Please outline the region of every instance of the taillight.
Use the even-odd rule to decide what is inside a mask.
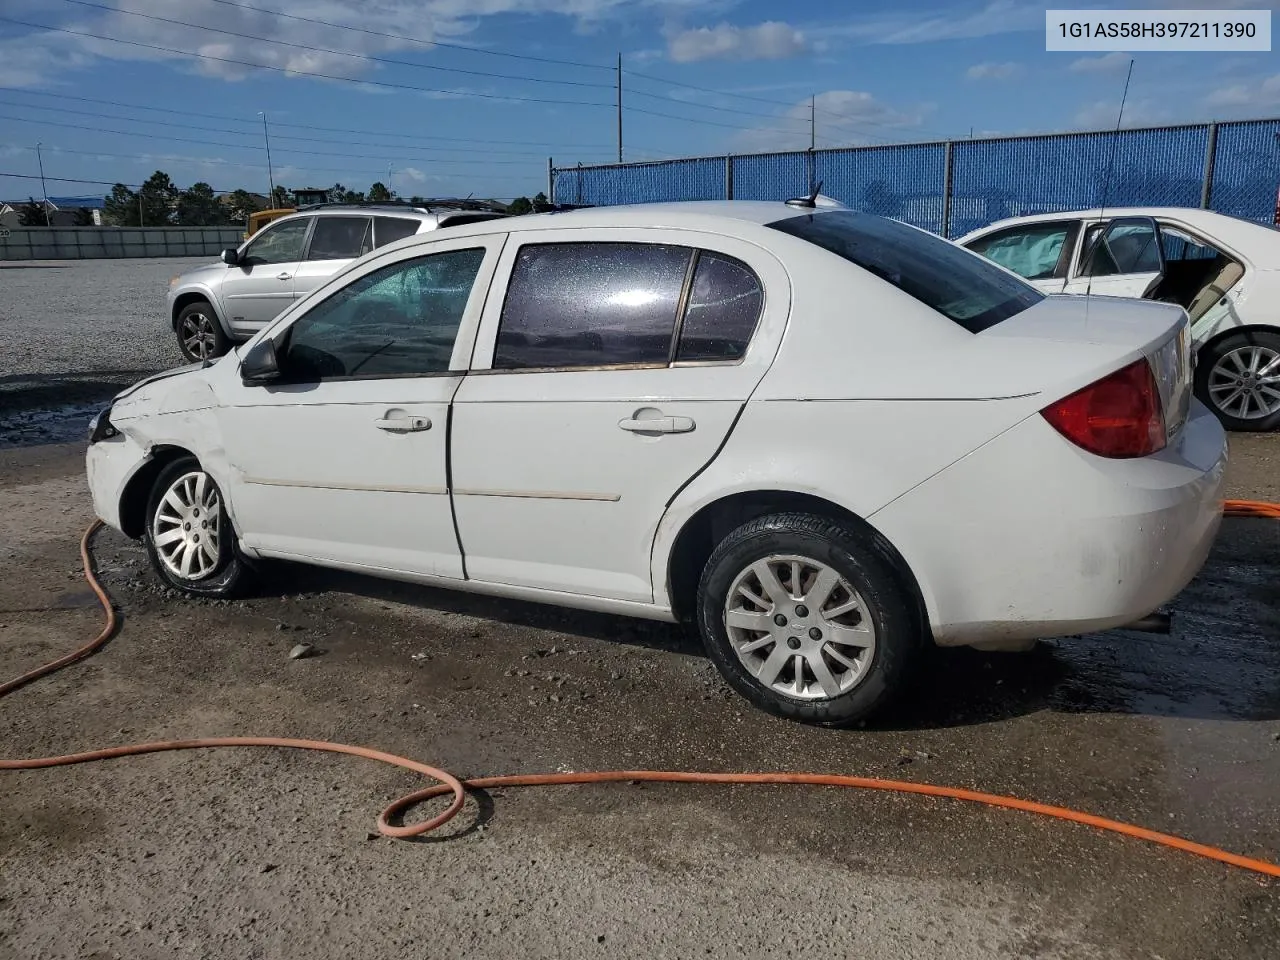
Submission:
[[[1052,404],[1041,411],[1045,419],[1061,434],[1081,448],[1100,456],[1115,458],[1126,458],[1146,456],[1163,449],[1167,440],[1160,394],[1148,361],[1143,358]]]

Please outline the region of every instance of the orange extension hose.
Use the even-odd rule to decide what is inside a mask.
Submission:
[[[168,751],[224,747],[279,747],[347,754],[404,768],[435,780],[436,784],[403,796],[386,807],[378,817],[377,828],[384,836],[403,838],[426,834],[447,822],[462,809],[467,789],[643,781],[712,784],[795,784],[868,789],[948,798],[1049,816],[1140,839],[1280,879],[1280,865],[1232,853],[1172,835],[1062,807],[971,790],[920,783],[831,774],[781,772],[737,773],[626,770],[497,776],[460,780],[443,770],[414,760],[365,747],[323,741],[270,737],[225,737],[141,743],[59,756],[0,761],[0,770],[29,770]],[[107,617],[100,634],[80,649],[0,685],[0,697],[94,653],[113,636],[118,622],[109,598],[95,575],[90,550],[91,539],[102,524],[96,520],[85,532],[79,544],[84,573]],[[391,821],[419,803],[446,794],[453,795],[449,807],[431,819],[408,825],[395,825]],[[1280,518],[1280,504],[1228,501],[1227,514],[1233,516]]]

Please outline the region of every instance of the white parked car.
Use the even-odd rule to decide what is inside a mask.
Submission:
[[[1195,392],[1231,430],[1269,430],[1280,427],[1280,231],[1263,224],[1193,208],[1129,208],[1052,213],[1001,220],[956,241],[1017,273],[1045,292],[1135,297],[1176,303],[1188,310],[1197,360]]]
[[[805,201],[697,203],[605,208],[474,224],[400,241],[365,257],[297,303],[222,360],[163,373],[124,392],[93,423],[86,464],[97,514],[110,525],[142,539],[161,578],[189,594],[220,597],[237,589],[257,558],[282,558],[483,593],[664,620],[693,620],[727,681],[761,707],[791,718],[838,725],[862,718],[909,685],[909,669],[926,644],[1019,648],[1036,638],[1117,627],[1143,617],[1173,597],[1201,567],[1219,523],[1226,440],[1220,423],[1190,395],[1186,313],[1166,304],[1047,296],[980,257],[905,224]]]

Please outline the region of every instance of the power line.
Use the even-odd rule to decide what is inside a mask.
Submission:
[[[4,115],[0,114],[0,120],[46,125],[94,132],[101,134],[113,134],[195,144],[211,147],[257,150],[257,146],[253,144],[222,143],[208,140],[108,129],[102,127]],[[450,164],[461,164],[471,167],[478,165],[509,165],[527,167],[533,166],[529,161],[511,160],[490,160],[467,158],[436,158],[417,156],[393,156],[389,154],[380,154],[379,160],[409,160],[433,165]],[[294,155],[311,156],[330,156],[346,158],[369,159],[369,153],[348,153],[295,148],[288,148],[280,152]]]
[[[712,95],[792,108],[797,107],[797,103],[715,89],[687,83],[636,71],[624,70],[624,74],[639,78]],[[816,111],[838,121],[896,131],[900,129],[892,125],[854,117],[831,110],[827,107],[817,106]],[[654,94],[645,94],[640,91],[632,91],[635,95],[659,96]],[[932,133],[942,136],[935,131],[923,130],[924,133]]]
[[[612,66],[569,60],[492,50],[436,40],[428,40],[401,34],[386,33],[361,27],[337,23],[321,19],[307,17],[255,6],[235,0],[209,0],[215,3],[291,20],[325,26],[403,42],[405,41],[426,46],[446,48],[477,54],[591,69],[612,70]]]
[[[547,140],[531,141],[451,137],[407,134],[388,131],[346,128],[336,128],[287,122],[271,119],[272,126],[327,132],[390,137],[400,139],[487,144],[540,146],[555,149],[607,149],[609,145],[600,143],[560,143]],[[26,88],[0,86],[0,91],[49,98],[192,117],[256,125],[256,121],[227,114],[211,114],[118,101],[30,90]],[[36,109],[49,109],[36,104],[24,105]]]
[[[182,123],[174,121],[149,119],[126,116],[105,116],[97,112],[70,108],[33,105],[4,100],[0,100],[0,106],[24,108],[100,118],[205,132],[219,133],[257,138],[256,132]],[[363,145],[373,149],[416,150],[427,152],[451,151],[466,154],[499,154],[528,157],[544,157],[545,153],[487,148],[472,148],[452,146],[434,147],[409,144],[389,144],[364,141]],[[333,138],[304,137],[276,134],[276,140],[312,143],[333,143]],[[150,136],[150,132],[131,132],[135,136]],[[256,142],[242,146],[256,147]],[[40,122],[34,119],[29,122]]]
[[[113,186],[119,182],[87,179],[65,178],[47,176],[43,179],[59,182]],[[41,179],[40,175],[35,175],[5,172],[0,172],[0,177],[36,180]],[[141,189],[145,184],[120,184],[131,189]],[[225,194],[235,192],[228,190],[216,190],[212,192]]]
[[[176,163],[200,166],[204,165],[234,167],[255,171],[265,171],[265,165],[240,162],[219,157],[214,158],[168,154],[145,153],[125,155],[96,150],[83,150],[46,144],[45,149],[55,155],[63,154],[137,162]],[[381,159],[372,159],[367,167],[304,167],[306,171],[313,173],[353,173],[378,175],[382,167]],[[0,144],[0,148],[30,150],[36,149],[28,144]]]
[[[378,63],[489,78],[582,87],[612,89],[612,84],[584,81],[562,80],[522,75],[512,75],[427,64],[398,59],[351,52],[299,43],[291,41],[242,33],[219,27],[193,23],[171,18],[108,6],[88,0],[62,0],[65,2],[117,14],[123,14],[162,23],[213,32],[242,39],[271,43],[303,50],[330,54]]]
[[[328,74],[188,51],[174,48],[61,27],[39,24],[7,17],[0,17],[0,22],[42,30],[121,44],[173,54],[181,57],[230,64],[288,74],[362,85],[463,98],[472,98],[519,103],[584,106],[614,108],[614,103],[525,97],[422,87],[414,85]]]

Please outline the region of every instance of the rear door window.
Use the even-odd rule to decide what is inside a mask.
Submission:
[[[310,261],[346,259],[354,259],[371,250],[371,217],[321,216],[316,218],[316,224],[312,234],[306,259]]]
[[[381,247],[393,242],[416,234],[421,224],[419,220],[401,217],[374,217],[374,248]]]
[[[527,245],[518,252],[501,315],[493,363],[494,369],[553,368],[668,363],[680,299],[693,250],[683,246],[642,243],[584,242]]]
[[[1148,218],[1117,219],[1109,224],[1095,224],[1088,234],[1081,275],[1098,277],[1156,273],[1162,268],[1160,242],[1155,221]]]
[[[810,242],[858,266],[889,283],[973,333],[978,333],[1040,302],[1045,296],[1027,283],[958,245],[896,221],[851,211],[832,211],[786,218],[769,224],[772,228]]]
[[[723,254],[701,251],[697,259],[686,311],[681,329],[675,358],[676,362],[737,360],[743,357],[760,316],[764,298],[760,282],[753,271],[739,260]]]

